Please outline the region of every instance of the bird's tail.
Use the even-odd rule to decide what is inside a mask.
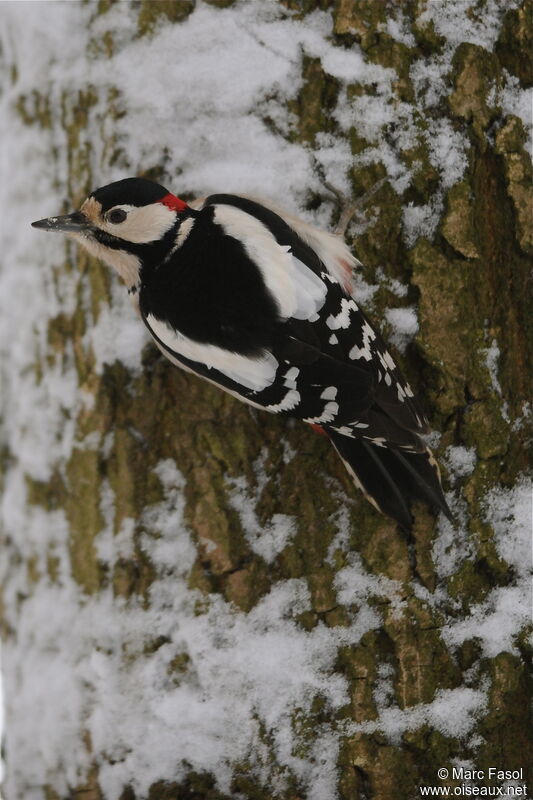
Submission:
[[[375,445],[368,441],[345,436],[327,427],[325,431],[357,485],[363,492],[369,501],[380,511],[396,520],[404,529],[410,530],[412,526],[412,516],[409,508],[412,501],[421,500],[437,511],[441,510],[451,519],[451,514],[443,494],[438,466],[429,448],[417,453]]]

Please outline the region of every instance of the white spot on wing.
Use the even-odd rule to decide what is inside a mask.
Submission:
[[[370,343],[377,337],[370,325],[365,321],[362,327],[363,343],[361,347],[355,346],[349,351],[349,357],[352,359],[362,358],[367,361],[372,361],[372,351]]]
[[[329,386],[324,389],[320,396],[321,399],[332,400],[336,398],[338,391],[337,387],[333,386]]]
[[[304,421],[311,424],[323,423],[327,423],[333,421],[338,413],[339,407],[338,403],[331,401],[326,404],[322,413],[320,416],[312,418],[306,418]]]
[[[253,358],[234,353],[214,345],[199,343],[187,337],[164,322],[149,314],[146,319],[149,328],[157,339],[166,347],[179,355],[217,370],[245,388],[255,391],[260,391],[271,385],[275,379],[278,363],[274,356],[266,351],[259,358]]]
[[[357,309],[354,301],[343,298],[341,301],[341,311],[336,315],[331,314],[327,319],[326,323],[329,328],[333,330],[346,329],[350,326],[350,312]]]
[[[275,413],[279,413],[279,412],[293,409],[299,404],[301,397],[299,392],[295,389],[289,389],[289,390],[283,399],[277,404],[273,404],[265,406],[265,410]]]
[[[339,426],[334,428],[337,432],[348,437],[353,438],[353,431],[350,427],[346,426]]]
[[[286,373],[283,378],[283,382],[285,387],[295,389],[296,387],[296,379],[300,372],[299,368],[295,367],[291,367]]]

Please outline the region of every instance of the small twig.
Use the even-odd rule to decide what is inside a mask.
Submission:
[[[337,199],[341,208],[341,212],[335,232],[338,235],[345,236],[349,224],[353,217],[365,207],[369,199],[383,186],[387,179],[384,177],[376,182],[369,190],[354,201],[352,201],[340,190],[328,181],[323,181],[324,187],[334,195]]]

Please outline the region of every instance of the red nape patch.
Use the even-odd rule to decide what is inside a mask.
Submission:
[[[311,428],[318,434],[327,437],[327,433],[321,425],[312,423],[309,423]]]
[[[159,201],[170,209],[177,212],[181,212],[188,208],[187,204],[179,198],[170,193],[168,193]]]

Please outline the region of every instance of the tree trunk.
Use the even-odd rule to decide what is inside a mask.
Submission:
[[[531,294],[531,159],[526,146],[532,72],[532,4],[515,0],[448,1],[284,0],[262,4],[228,0],[118,3],[117,2],[1,4],[2,242],[0,284],[3,400],[2,623],[5,717],[4,800],[300,799],[385,800],[419,797],[421,787],[459,787],[470,779],[482,789],[532,784],[529,566],[532,349]],[[265,195],[322,226],[333,228],[339,211],[320,183],[326,177],[354,198],[386,178],[348,234],[360,261],[359,298],[388,341],[428,411],[454,523],[417,508],[411,537],[365,503],[327,441],[304,425],[257,412],[164,360],[147,340],[116,277],[71,245],[29,229],[30,221],[76,207],[90,189],[135,173],[155,178],[185,198],[215,190]],[[489,775],[489,767],[518,773]]]

